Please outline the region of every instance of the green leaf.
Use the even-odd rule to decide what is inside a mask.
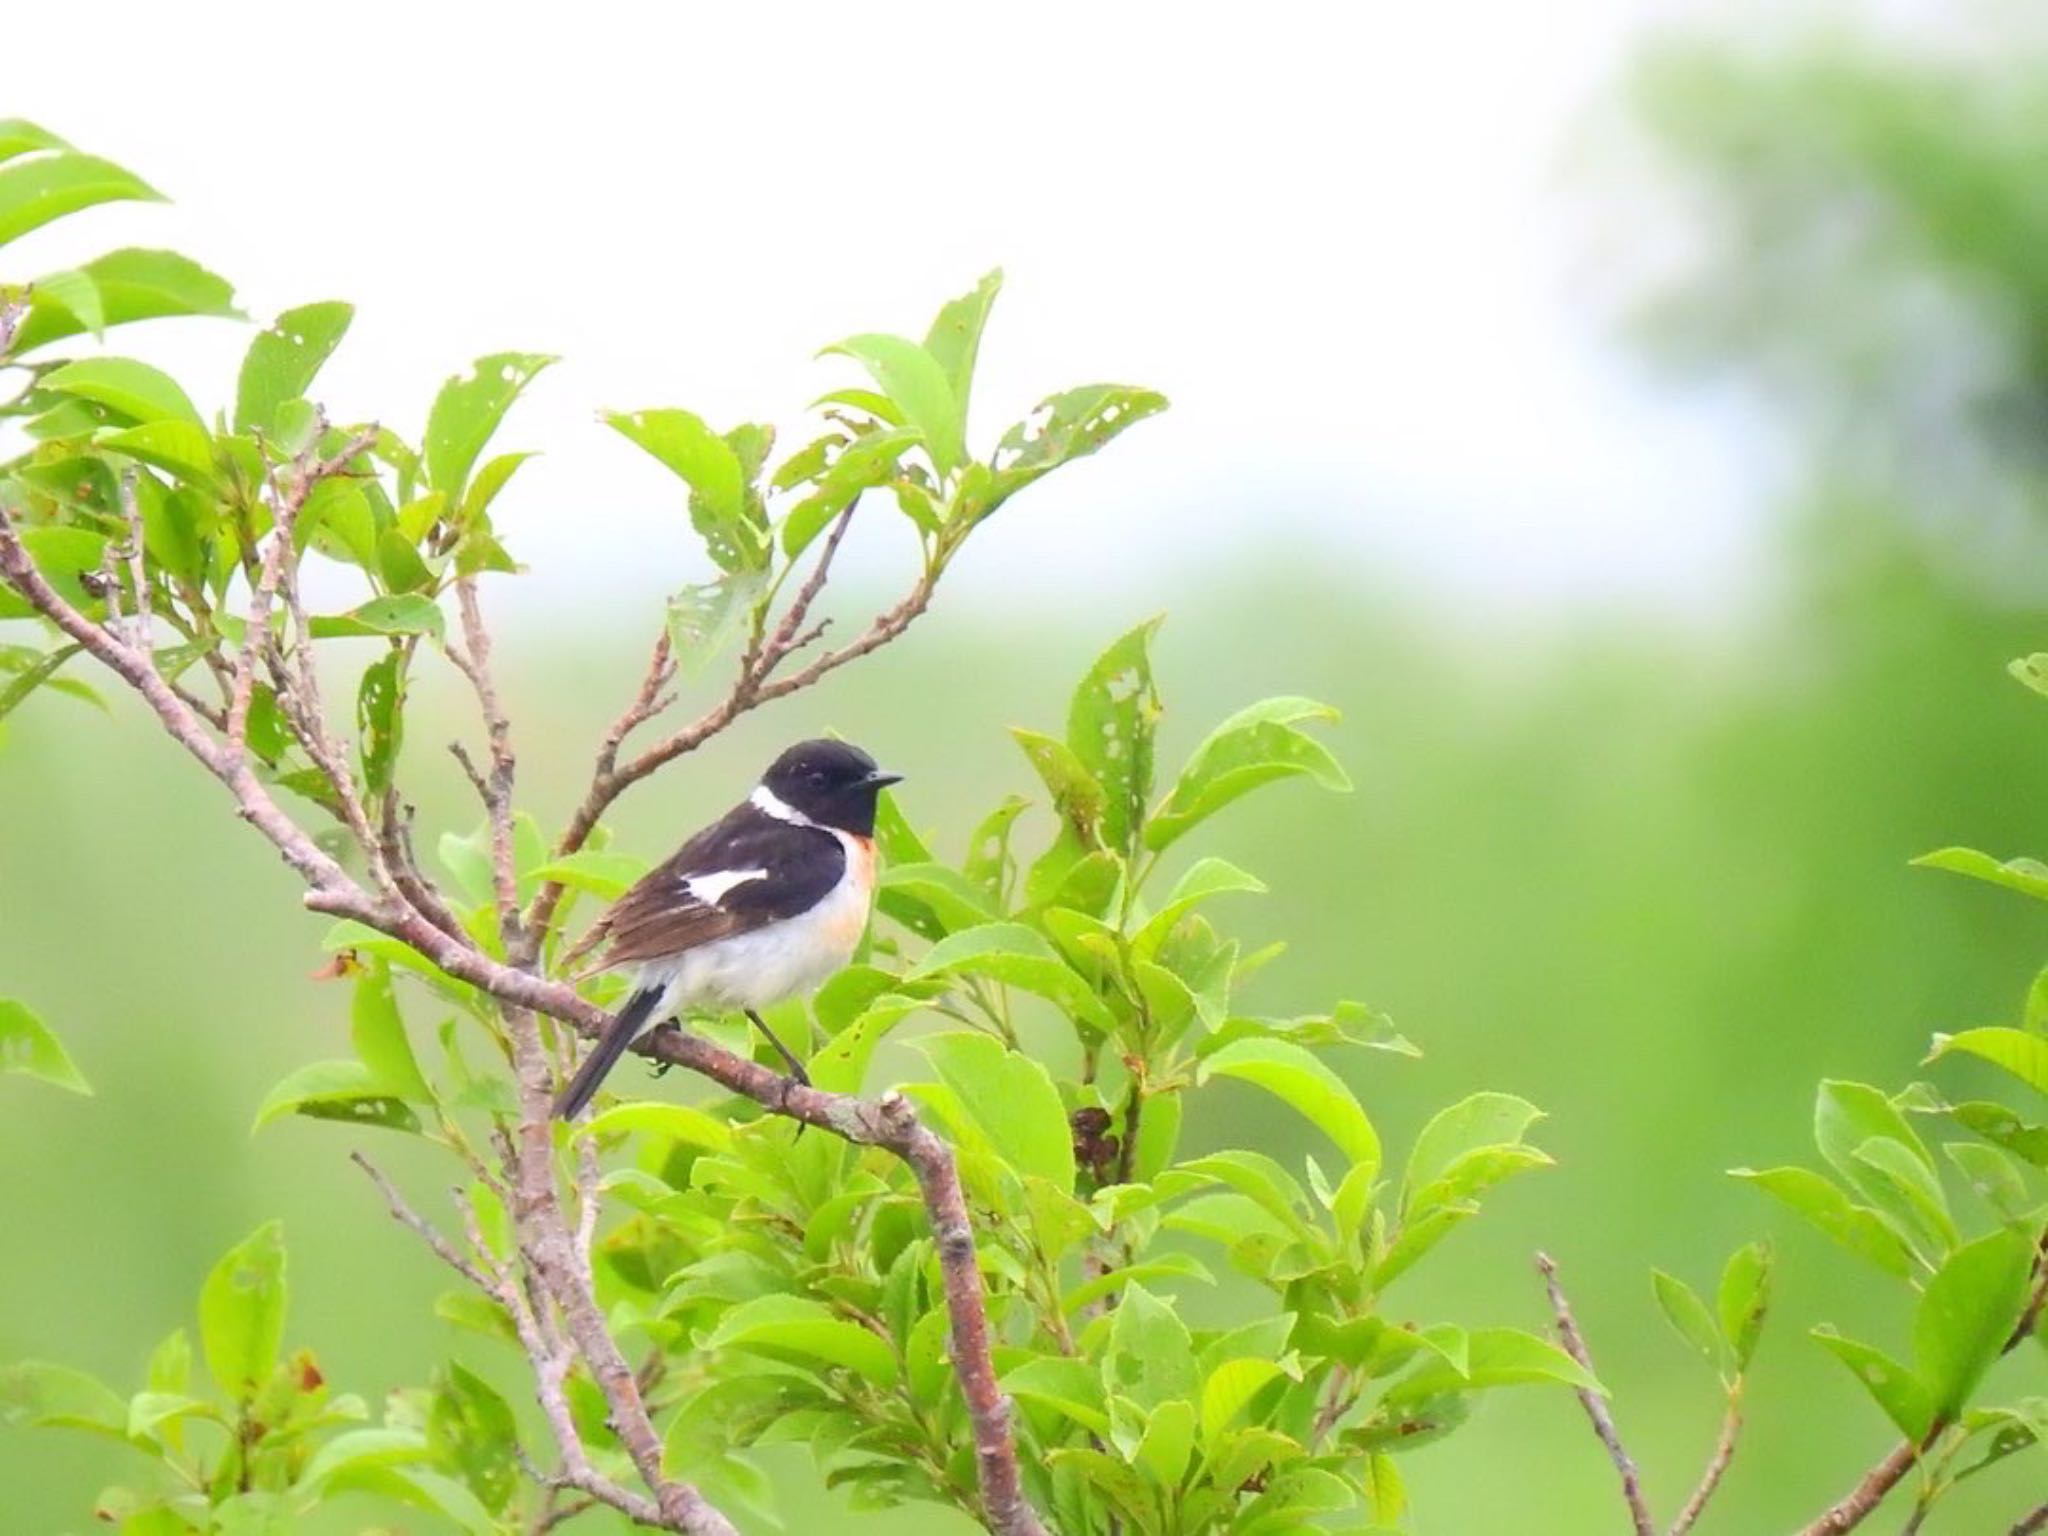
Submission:
[[[850,1369],[885,1388],[894,1386],[900,1373],[896,1356],[887,1342],[861,1326],[838,1318],[820,1303],[796,1296],[772,1294],[749,1300],[727,1313],[705,1341],[706,1349],[737,1348],[794,1356]]]
[[[1944,1420],[1958,1414],[2011,1335],[2026,1299],[2034,1248],[2031,1234],[2004,1228],[1956,1249],[1930,1279],[1917,1307],[1914,1326],[1915,1373],[1930,1395],[1934,1412]]]
[[[1101,1367],[1106,1394],[1127,1398],[1146,1410],[1174,1400],[1193,1400],[1200,1392],[1201,1382],[1189,1331],[1169,1303],[1151,1294],[1143,1285],[1131,1284],[1115,1311]]]
[[[2023,1174],[2011,1158],[1996,1147],[1974,1143],[1951,1142],[1944,1145],[1944,1151],[1976,1193],[2006,1223],[2023,1224],[2031,1218],[2036,1207]]]
[[[89,1095],[93,1092],[54,1034],[25,1004],[13,999],[0,999],[0,1073],[19,1073],[41,1079],[74,1092]]]
[[[1768,1308],[1772,1253],[1769,1243],[1756,1242],[1734,1251],[1723,1270],[1717,1293],[1717,1308],[1720,1330],[1732,1354],[1736,1374],[1745,1372],[1752,1360]]]
[[[1098,822],[1103,812],[1105,797],[1103,786],[1065,742],[1021,728],[1012,728],[1012,733],[1051,795],[1055,811],[1084,847],[1096,847]]]
[[[1041,1404],[1054,1409],[1091,1434],[1104,1437],[1110,1432],[1101,1377],[1082,1360],[1063,1356],[1035,1356],[1007,1369],[999,1380],[1004,1393],[1023,1402]]]
[[[2003,862],[1978,850],[1960,847],[1948,847],[1921,856],[1911,861],[1916,866],[1944,870],[2002,886],[2042,900],[2048,900],[2048,866],[2032,858],[2018,857]]]
[[[1713,1315],[1699,1296],[1688,1284],[1660,1269],[1652,1269],[1653,1287],[1657,1301],[1674,1330],[1711,1366],[1720,1369],[1724,1363],[1725,1345]]]
[[[1914,1373],[1879,1349],[1845,1337],[1826,1325],[1814,1329],[1811,1335],[1846,1366],[1904,1436],[1917,1443],[1925,1439],[1933,1423],[1935,1408],[1931,1395]]]
[[[760,570],[768,563],[765,533],[750,516],[744,469],[732,445],[691,412],[677,408],[605,413],[601,419],[667,466],[690,486],[689,507],[692,523],[716,564],[727,572]]]
[[[1162,709],[1152,674],[1149,645],[1162,619],[1153,617],[1112,643],[1093,664],[1074,693],[1068,716],[1067,741],[1072,753],[1104,791],[1102,820],[1105,844],[1129,855],[1141,828],[1152,787],[1155,726]]]
[[[375,959],[360,972],[355,981],[351,1017],[352,1042],[360,1060],[368,1068],[378,1089],[389,1095],[416,1102],[430,1102],[433,1095],[416,1062],[397,1003],[388,963]]]
[[[128,1406],[117,1394],[94,1378],[71,1367],[35,1361],[24,1361],[0,1367],[0,1425],[60,1427],[87,1430],[122,1439],[126,1438]]]
[[[633,1101],[616,1104],[585,1121],[573,1134],[596,1139],[630,1132],[662,1138],[716,1152],[730,1152],[734,1143],[728,1124],[697,1108],[663,1101]]]
[[[74,269],[47,274],[37,279],[32,286],[32,296],[52,300],[75,318],[81,327],[100,338],[106,325],[104,305],[97,285],[87,273]]]
[[[58,648],[46,654],[28,653],[22,658],[28,663],[22,666],[0,691],[0,720],[2,720],[38,689],[51,681],[59,670],[81,651],[81,645],[73,643]]]
[[[933,947],[909,974],[911,980],[937,979],[955,975],[978,975],[1046,997],[1073,1017],[1107,1033],[1114,1021],[1102,1001],[1035,931],[1017,923],[994,923],[949,935]]]
[[[1380,1166],[1380,1142],[1365,1111],[1349,1089],[1330,1068],[1301,1048],[1284,1041],[1252,1038],[1235,1042],[1207,1058],[1198,1069],[1202,1082],[1221,1075],[1249,1081],[1280,1098],[1325,1132],[1355,1165]]]
[[[641,857],[609,850],[594,850],[585,848],[549,861],[531,871],[532,879],[556,883],[597,896],[605,901],[615,901],[648,872],[650,865]]]
[[[2038,693],[2048,694],[2048,653],[2036,652],[2024,657],[2016,658],[2008,664],[2008,672],[2013,677]]]
[[[1933,1170],[1900,1141],[1875,1136],[1858,1147],[1854,1160],[1869,1173],[1862,1185],[1878,1208],[1912,1239],[1920,1251],[1937,1257],[1948,1252],[1960,1239],[1939,1180]]]
[[[279,404],[308,394],[314,378],[348,331],[354,312],[352,304],[332,301],[305,305],[281,313],[272,327],[257,334],[246,352],[239,377],[234,425],[238,434],[267,429]]]
[[[893,995],[877,998],[813,1055],[808,1066],[816,1085],[828,1091],[855,1093],[861,1092],[872,1056],[879,1043],[906,1018],[923,1006],[917,999]]]
[[[698,673],[730,645],[765,590],[765,574],[757,569],[730,573],[712,582],[686,586],[667,599],[667,623],[671,652],[679,672],[686,677]]]
[[[1475,1154],[1521,1144],[1529,1128],[1544,1117],[1541,1109],[1517,1096],[1485,1091],[1469,1096],[1434,1115],[1417,1137],[1407,1163],[1404,1179],[1403,1207],[1413,1205],[1422,1193],[1444,1183]],[[1442,1191],[1438,1199],[1455,1198],[1475,1191],[1461,1188]]]
[[[1230,716],[1199,745],[1182,769],[1174,787],[1148,824],[1146,844],[1155,850],[1165,848],[1212,815],[1258,787],[1290,777],[1306,777],[1328,790],[1349,791],[1350,781],[1327,747],[1294,727],[1301,721],[1329,722],[1338,718],[1336,710],[1306,698],[1283,697],[1264,700]]]
[[[28,120],[20,118],[0,119],[0,161],[10,160],[20,155],[40,150],[70,150],[73,146],[53,133]]]
[[[488,1383],[457,1362],[450,1362],[441,1375],[427,1418],[428,1439],[439,1460],[453,1467],[487,1510],[503,1511],[519,1485],[517,1422],[504,1398]]]
[[[1213,1449],[1259,1391],[1281,1374],[1279,1366],[1271,1360],[1252,1358],[1234,1358],[1223,1362],[1210,1371],[1202,1386],[1200,1408],[1203,1444]]]
[[[1560,1348],[1530,1334],[1507,1328],[1471,1329],[1467,1339],[1467,1369],[1461,1372],[1441,1357],[1424,1356],[1419,1367],[1390,1386],[1383,1400],[1389,1404],[1413,1403],[1446,1393],[1521,1384],[1554,1383],[1605,1394],[1601,1383]]]
[[[403,593],[374,598],[345,614],[337,615],[316,615],[310,619],[311,634],[317,639],[426,634],[440,641],[445,631],[445,619],[439,607],[432,599],[416,593]]]
[[[68,151],[18,156],[0,164],[0,247],[30,231],[82,209],[112,201],[162,201],[161,195],[125,169],[99,158]]]
[[[365,791],[374,803],[381,800],[392,781],[403,738],[403,683],[405,660],[403,652],[394,648],[364,671],[358,688],[357,719]]]
[[[1003,436],[990,460],[994,472],[987,502],[972,512],[985,518],[1011,496],[1045,474],[1073,460],[1094,453],[1131,426],[1166,409],[1166,397],[1149,389],[1113,384],[1094,384],[1064,391],[1042,400],[1025,420],[1014,424]]]
[[[531,380],[556,359],[542,354],[500,353],[478,359],[469,375],[452,377],[442,386],[429,415],[423,451],[430,487],[447,495],[450,505],[459,505],[471,468],[513,404]]]
[[[204,488],[212,488],[217,478],[213,439],[202,429],[182,419],[161,419],[124,430],[102,434],[97,443],[101,448],[126,455],[172,475],[179,480]]]
[[[822,350],[819,356],[844,355],[861,363],[878,386],[901,411],[906,424],[917,431],[941,479],[951,475],[964,460],[963,409],[948,381],[945,367],[924,348],[904,338],[872,333],[853,337]]]
[[[1912,1257],[1903,1240],[1873,1212],[1853,1204],[1837,1186],[1821,1175],[1797,1166],[1758,1171],[1746,1168],[1730,1169],[1732,1176],[1753,1182],[1843,1247],[1888,1273],[1903,1278],[1912,1272]]]
[[[87,263],[78,270],[95,285],[102,324],[107,327],[158,317],[192,315],[237,318],[231,285],[183,255],[168,251],[131,248],[115,251]],[[13,351],[16,356],[92,328],[67,302],[38,290],[16,334]]]
[[[937,362],[945,378],[957,412],[957,432],[964,444],[971,389],[981,336],[1004,278],[1000,268],[986,273],[973,290],[945,304],[933,322],[924,341],[924,350]]]
[[[380,1086],[374,1073],[359,1060],[349,1059],[310,1062],[291,1072],[270,1091],[260,1105],[252,1125],[251,1134],[290,1114],[416,1133],[422,1129],[419,1117],[407,1104]]]
[[[163,372],[133,359],[116,357],[92,357],[65,364],[44,375],[40,385],[58,393],[95,402],[142,423],[169,419],[181,420],[203,430],[204,422],[180,386]]]
[[[1196,1415],[1194,1405],[1186,1399],[1175,1399],[1160,1404],[1147,1415],[1144,1430],[1131,1458],[1134,1464],[1151,1476],[1158,1485],[1169,1489],[1179,1485],[1196,1439]]]
[[[281,1224],[274,1221],[263,1226],[223,1257],[207,1277],[200,1298],[200,1336],[208,1369],[220,1389],[238,1402],[247,1403],[275,1370],[281,1346],[286,1301],[285,1258]]]
[[[934,861],[888,866],[882,873],[880,889],[909,895],[934,915],[945,933],[996,923],[999,917],[984,889],[958,870]]]
[[[869,432],[847,444],[817,482],[815,490],[791,509],[782,523],[781,538],[786,558],[795,559],[864,492],[888,482],[898,473],[901,456],[920,439],[908,427]]]
[[[1996,1065],[2040,1093],[2048,1095],[2048,1036],[2008,1027],[1987,1027],[1967,1030],[1952,1035],[1936,1034],[1927,1060],[1932,1061],[1957,1052],[1973,1055]]]
[[[1205,856],[1192,865],[1176,884],[1166,901],[1144,924],[1132,940],[1132,947],[1139,955],[1154,956],[1176,924],[1199,904],[1221,894],[1240,893],[1261,894],[1268,889],[1263,881],[1223,859]]]
[[[929,1036],[917,1042],[1001,1159],[1020,1174],[1040,1176],[1062,1191],[1072,1190],[1075,1177],[1072,1135],[1058,1092],[1045,1068],[1031,1057],[1009,1050],[989,1035],[954,1032]]]
[[[1817,1097],[1815,1115],[1815,1139],[1824,1157],[1847,1181],[1862,1187],[1869,1164],[1859,1154],[1872,1139],[1895,1141],[1931,1172],[1933,1165],[1925,1147],[1904,1116],[1881,1091],[1866,1084],[1828,1079],[1821,1084]]]
[[[358,1429],[344,1433],[320,1446],[299,1474],[296,1486],[315,1492],[324,1491],[330,1483],[345,1473],[423,1460],[430,1452],[425,1437],[415,1428],[383,1427]]]
[[[183,1394],[152,1391],[142,1391],[131,1398],[128,1410],[127,1434],[131,1439],[154,1438],[159,1427],[195,1415],[214,1417],[216,1412],[209,1403]]]

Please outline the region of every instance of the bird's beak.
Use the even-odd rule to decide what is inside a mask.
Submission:
[[[904,775],[877,768],[866,775],[865,783],[880,788],[902,782]]]

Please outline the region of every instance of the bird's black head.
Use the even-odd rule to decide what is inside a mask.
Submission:
[[[901,775],[880,770],[871,756],[848,743],[822,739],[801,742],[785,750],[762,777],[761,787],[786,807],[819,824],[863,836],[873,835],[879,790],[900,780]]]

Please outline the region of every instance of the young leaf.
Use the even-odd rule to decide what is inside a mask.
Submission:
[[[1141,1408],[1152,1409],[1172,1400],[1193,1400],[1200,1392],[1201,1383],[1189,1331],[1169,1303],[1152,1295],[1142,1284],[1130,1284],[1115,1312],[1100,1370],[1106,1393],[1130,1399]]]
[[[1953,1035],[1936,1034],[1927,1060],[1932,1061],[1956,1052],[1973,1055],[1997,1065],[2039,1093],[2048,1094],[2048,1035],[2007,1027],[1989,1027],[1966,1030]]]
[[[765,532],[750,516],[745,471],[732,445],[691,412],[677,408],[605,413],[602,420],[668,467],[690,487],[689,508],[692,523],[715,563],[727,573],[762,569],[767,563]]]
[[[1825,1325],[1813,1329],[1813,1337],[1836,1356],[1851,1372],[1905,1437],[1916,1443],[1925,1439],[1934,1421],[1935,1403],[1926,1386],[1907,1368],[1878,1349],[1843,1336]]]
[[[2007,1227],[1956,1249],[1929,1280],[1916,1312],[1914,1327],[1915,1373],[1930,1394],[1934,1411],[1946,1420],[1959,1412],[2011,1335],[2026,1296],[2034,1249],[2031,1235]]]
[[[1162,619],[1154,617],[1113,642],[1093,664],[1074,693],[1068,717],[1067,742],[1074,756],[1104,790],[1103,829],[1105,844],[1128,855],[1142,825],[1152,786],[1155,724],[1162,709],[1150,668],[1149,644]]]
[[[479,358],[468,376],[453,376],[442,386],[430,413],[423,447],[429,486],[444,493],[452,506],[460,504],[471,467],[515,401],[534,377],[556,359],[541,354],[505,353]]]
[[[0,1073],[19,1073],[35,1077],[87,1096],[93,1092],[53,1033],[25,1004],[13,999],[0,999]]]
[[[142,423],[164,420],[180,420],[204,431],[204,422],[182,388],[164,372],[132,359],[113,357],[93,357],[65,364],[42,377],[41,386],[55,392],[95,402]]]
[[[1713,1315],[1699,1296],[1688,1284],[1660,1269],[1652,1269],[1653,1288],[1660,1307],[1676,1332],[1710,1365],[1718,1370],[1723,1366],[1726,1349]]]
[[[2002,886],[2042,900],[2048,900],[2048,866],[2032,858],[2018,857],[2001,862],[1992,856],[1976,850],[1962,847],[1949,847],[1923,855],[1911,861],[1916,866],[1944,870]]]
[[[1174,787],[1147,825],[1146,845],[1161,850],[1229,804],[1262,785],[1291,777],[1307,777],[1328,790],[1349,791],[1351,782],[1327,748],[1295,727],[1300,721],[1335,721],[1338,712],[1307,698],[1283,697],[1265,700],[1241,710],[1220,724],[1189,758]]]
[[[402,593],[371,599],[345,615],[315,615],[309,620],[312,634],[315,639],[424,634],[440,640],[445,630],[445,618],[434,600],[417,593]]]
[[[1508,1328],[1471,1329],[1467,1341],[1467,1368],[1462,1372],[1436,1355],[1423,1355],[1419,1367],[1390,1386],[1383,1400],[1390,1404],[1411,1404],[1451,1392],[1520,1384],[1553,1383],[1604,1393],[1601,1383],[1560,1348],[1532,1335]]]
[[[899,408],[906,424],[917,431],[941,479],[951,475],[965,459],[962,405],[953,393],[943,365],[921,346],[902,337],[871,333],[859,335],[823,349],[819,356],[844,355],[861,363],[885,395]]]
[[[900,1373],[896,1356],[887,1342],[859,1325],[840,1319],[818,1302],[791,1295],[770,1294],[745,1303],[728,1312],[705,1341],[706,1349],[739,1348],[804,1359],[851,1369],[882,1388],[894,1387]]]
[[[1003,435],[991,460],[995,472],[985,502],[966,511],[977,518],[989,515],[1008,498],[1043,475],[1075,459],[1092,454],[1133,425],[1166,409],[1166,397],[1148,389],[1112,384],[1094,384],[1065,391],[1042,400],[1025,420],[1015,424]]]
[[[1300,1047],[1278,1040],[1252,1038],[1240,1040],[1208,1057],[1199,1069],[1202,1082],[1221,1075],[1247,1080],[1280,1098],[1325,1132],[1355,1164],[1377,1167],[1380,1161],[1380,1143],[1367,1115],[1351,1091],[1332,1070]]]
[[[83,1428],[125,1439],[128,1410],[125,1402],[97,1379],[68,1366],[26,1360],[0,1367],[0,1424]]]
[[[917,1041],[966,1112],[983,1131],[996,1153],[1018,1173],[1040,1176],[1060,1190],[1072,1190],[1075,1175],[1072,1135],[1058,1092],[1043,1065],[1028,1056],[1007,1050],[999,1041],[985,1035],[953,1031]]]
[[[1768,1306],[1772,1251],[1768,1243],[1756,1242],[1734,1251],[1724,1268],[1716,1295],[1720,1331],[1732,1354],[1736,1374],[1745,1372],[1752,1360]]]
[[[403,653],[395,647],[365,670],[360,681],[357,703],[357,718],[365,789],[373,800],[380,799],[391,783],[403,737]]]
[[[265,1224],[221,1259],[204,1282],[200,1302],[201,1343],[208,1368],[220,1390],[239,1402],[247,1403],[275,1370],[281,1346],[286,1299],[285,1260],[281,1224],[275,1221]]]
[[[170,251],[129,248],[112,252],[84,264],[79,270],[94,286],[104,328],[157,317],[192,315],[239,318],[230,284],[186,257]],[[39,283],[15,337],[13,354],[18,356],[91,328],[70,305],[43,291]]]
[[[1800,1215],[1833,1240],[1884,1271],[1903,1278],[1912,1272],[1913,1259],[1904,1242],[1870,1210],[1853,1204],[1837,1186],[1819,1174],[1797,1166],[1758,1171],[1745,1168],[1730,1169],[1731,1175],[1753,1182]]]
[[[0,247],[45,224],[90,206],[118,200],[161,201],[161,194],[124,169],[100,158],[68,151],[18,156],[0,163]]]
[[[278,405],[306,394],[319,370],[338,345],[352,322],[353,306],[338,301],[304,305],[281,313],[272,327],[259,333],[251,343],[240,370],[234,426],[238,434],[268,429]]]
[[[416,1133],[422,1128],[416,1112],[380,1085],[375,1074],[358,1059],[313,1061],[294,1070],[272,1088],[259,1107],[251,1128],[252,1134],[289,1114]]]
[[[989,313],[1004,280],[1000,268],[988,272],[972,291],[947,303],[930,326],[923,349],[937,361],[948,383],[958,415],[958,430],[964,442],[972,383],[980,341]]]
[[[1077,1020],[1105,1033],[1114,1027],[1113,1018],[1099,997],[1034,930],[1015,923],[993,923],[952,934],[937,944],[909,974],[911,980],[937,979],[957,975],[978,975],[1046,997]]]
[[[377,1087],[386,1094],[417,1102],[428,1102],[433,1095],[419,1068],[398,1007],[388,964],[378,959],[365,966],[355,980],[351,1019],[351,1038],[359,1058],[369,1070]]]

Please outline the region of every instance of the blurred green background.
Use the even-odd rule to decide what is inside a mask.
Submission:
[[[1523,1093],[1551,1114],[1538,1138],[1560,1166],[1509,1189],[1394,1295],[1417,1319],[1544,1325],[1532,1249],[1556,1255],[1661,1514],[1672,1512],[1712,1443],[1719,1394],[1654,1310],[1650,1264],[1707,1285],[1732,1246],[1765,1232],[1780,1240],[1782,1289],[1751,1389],[1749,1433],[1706,1532],[1781,1531],[1840,1495],[1893,1437],[1855,1382],[1802,1335],[1822,1319],[1891,1347],[1906,1339],[1906,1304],[1723,1171],[1811,1159],[1811,1094],[1823,1075],[1904,1085],[1932,1032],[2009,1019],[2044,952],[2040,918],[2007,894],[1906,866],[1912,855],[1957,841],[2004,854],[2042,849],[2048,709],[2003,674],[2008,657],[2044,647],[2041,471],[2048,388],[2048,76],[2026,57],[1925,57],[1835,37],[1753,53],[1671,45],[1634,66],[1630,103],[1650,188],[1692,209],[1687,257],[1634,289],[1624,330],[1642,358],[1740,389],[1786,446],[1784,489],[1764,580],[1713,624],[1602,614],[1521,626],[1348,580],[1293,551],[1201,550],[1157,648],[1170,764],[1224,711],[1269,692],[1309,692],[1344,709],[1335,744],[1359,788],[1341,801],[1290,786],[1232,812],[1211,845],[1273,886],[1233,914],[1247,933],[1292,944],[1257,986],[1263,1012],[1307,1011],[1349,995],[1388,1009],[1427,1056],[1339,1060],[1396,1148],[1434,1108],[1479,1087]],[[442,1275],[344,1160],[367,1133],[295,1120],[248,1139],[255,1106],[273,1081],[344,1038],[346,997],[310,979],[324,922],[298,914],[293,880],[204,780],[122,704],[111,719],[47,698],[6,722],[0,785],[0,983],[56,1026],[98,1092],[90,1100],[0,1078],[0,1358],[53,1357],[132,1383],[221,1250],[271,1214],[285,1216],[294,1274],[292,1328],[339,1386],[376,1396],[451,1351],[509,1383],[486,1345],[433,1320]],[[974,612],[943,600],[908,642],[794,703],[765,712],[633,796],[614,822],[624,845],[653,855],[727,801],[777,744],[830,726],[907,770],[906,808],[951,853],[999,795],[1033,787],[1005,727],[1056,725],[1084,662],[1139,612]],[[1619,1530],[1613,1474],[1567,1395],[1530,1389],[1490,1401],[1469,1429],[1409,1460],[1420,1533]],[[530,806],[552,825],[565,812],[598,733],[639,676],[645,626],[592,613],[583,626],[504,641]],[[0,1531],[82,1530],[93,1491],[141,1468],[77,1437],[0,1434]],[[2000,1530],[2041,1490],[2038,1452],[1974,1482],[1925,1527],[1936,1536]],[[1222,1087],[1188,1135],[1306,1151],[1295,1125]],[[798,1462],[782,1455],[795,1509],[843,1530],[923,1530],[935,1519],[825,1516]],[[441,826],[470,820],[426,730],[410,744]],[[388,1137],[371,1149],[422,1192],[443,1173]],[[1629,219],[1628,190],[1596,175],[1582,193],[1590,217]],[[2016,1390],[2042,1391],[2042,1355],[2030,1350],[2000,1367]],[[451,690],[419,717],[468,722]]]

